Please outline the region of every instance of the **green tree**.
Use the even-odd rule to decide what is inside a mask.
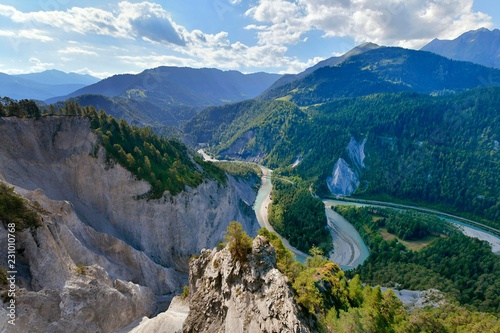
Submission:
[[[228,248],[235,261],[245,262],[247,255],[251,252],[252,246],[252,238],[247,235],[243,229],[241,224],[235,221],[231,221],[227,229],[224,237],[227,243]]]

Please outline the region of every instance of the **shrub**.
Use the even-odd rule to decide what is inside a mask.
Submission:
[[[183,288],[183,293],[182,291],[181,297],[183,300],[187,298],[189,295],[189,288],[186,284]]]

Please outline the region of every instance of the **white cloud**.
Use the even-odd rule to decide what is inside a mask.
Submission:
[[[142,39],[156,42],[183,45],[183,41],[175,29],[167,12],[158,4],[148,2],[134,3],[123,1],[118,4],[118,8],[115,12],[111,12],[96,8],[88,7],[74,7],[64,11],[41,11],[24,13],[11,6],[0,5],[0,15],[8,17],[14,22],[20,24],[53,27],[64,31],[87,35],[91,34],[109,36],[120,38],[129,38]]]
[[[174,20],[160,4],[147,1],[124,1],[105,4],[101,8],[85,7],[75,7],[59,10],[23,12],[12,6],[0,5],[1,22],[12,21],[0,31],[0,37],[11,42],[3,44],[16,58],[7,60],[25,72],[32,72],[36,68],[47,68],[53,63],[62,64],[66,68],[84,68],[80,71],[102,78],[123,71],[137,71],[163,65],[202,67],[215,67],[223,69],[236,69],[246,72],[257,70],[285,72],[298,72],[315,64],[321,58],[303,59],[290,55],[292,45],[299,44],[293,51],[299,50],[303,44],[316,40],[307,33],[318,32],[326,39],[336,37],[347,37],[335,51],[346,52],[360,42],[370,41],[383,45],[394,45],[417,48],[434,38],[454,38],[465,31],[483,26],[491,28],[491,17],[482,13],[474,12],[472,8],[473,0],[256,0],[252,1],[252,7],[247,10],[241,20],[246,36],[253,33],[257,41],[239,41],[227,31],[213,31],[209,33],[196,29],[190,30]],[[240,0],[219,0],[212,5],[219,16],[228,11],[235,14],[245,6]],[[29,64],[26,59],[36,55]],[[87,62],[90,56],[93,63]],[[33,59],[45,59],[38,62]]]
[[[197,29],[191,31],[173,21],[167,11],[159,4],[148,2],[133,3],[123,0],[110,10],[88,7],[73,7],[66,10],[22,12],[11,6],[0,5],[0,16],[8,17],[14,23],[13,27],[22,26],[20,30],[9,32],[0,32],[0,36],[14,37],[30,27],[31,37],[46,42],[50,41],[57,42],[68,40],[63,47],[54,42],[57,60],[69,67],[72,60],[81,62],[78,56],[89,56],[96,57],[95,69],[98,73],[89,73],[101,77],[110,73],[100,72],[109,66],[119,68],[118,64],[123,64],[122,68],[135,68],[139,71],[148,68],[165,65],[200,67],[215,67],[225,69],[236,69],[247,71],[254,69],[276,71],[295,71],[304,69],[311,62],[301,62],[295,57],[286,56],[287,49],[282,40],[301,37],[299,33],[294,35],[286,25],[282,31],[270,31],[267,25],[248,25],[246,30],[256,30],[258,34],[272,34],[276,42],[272,44],[260,43],[256,45],[247,45],[239,41],[231,41],[228,32],[224,31],[209,34]],[[284,6],[271,13],[256,9],[255,12],[262,20],[271,19],[271,15],[284,16],[293,14],[296,9],[294,4],[283,1]],[[102,36],[119,39],[115,44],[112,40],[108,47],[96,48],[94,42],[104,43]],[[137,47],[137,40],[147,42]],[[295,23],[302,24],[299,19]]]
[[[43,62],[39,59],[35,57],[30,57],[29,60],[30,66],[22,69],[15,69],[11,68],[3,70],[4,73],[12,75],[20,74],[31,73],[41,72],[48,69],[54,68],[54,63],[47,62]]]
[[[82,68],[84,69],[79,69],[74,71],[75,73],[82,74],[88,74],[95,77],[102,79],[109,77],[113,75],[113,73],[107,72],[98,72],[91,70],[87,68]]]
[[[258,34],[259,44],[294,44],[300,42],[302,35],[313,30],[323,31],[325,37],[341,37],[348,36],[359,42],[370,41],[384,45],[394,45],[418,47],[435,37],[446,38],[454,38],[466,31],[483,27],[492,27],[491,17],[483,13],[473,12],[472,5],[474,0],[396,0],[384,1],[362,0],[259,0],[257,4],[246,12],[247,16],[262,24],[269,24],[260,26],[248,25],[249,29],[259,30]]]
[[[136,67],[144,69],[151,68],[168,65],[168,66],[191,67],[199,67],[197,62],[192,59],[184,57],[150,54],[152,55],[123,56],[119,56],[116,58],[122,62],[122,63],[132,65]]]
[[[59,50],[58,53],[63,54],[68,54],[85,55],[89,56],[89,55],[93,56],[97,56],[99,54],[98,53],[79,47],[74,47],[70,46],[72,47],[67,47],[64,49]]]
[[[43,62],[39,59],[35,57],[31,57],[29,60],[29,62],[33,64],[31,68],[29,69],[33,72],[40,72],[54,67],[54,63],[45,63]]]
[[[35,29],[23,29],[21,30],[0,30],[0,36],[4,37],[8,37],[12,39],[23,39],[36,40],[42,42],[50,42],[54,40],[54,39],[46,35],[43,31]]]

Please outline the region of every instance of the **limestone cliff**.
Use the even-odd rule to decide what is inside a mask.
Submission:
[[[99,147],[96,135],[91,131],[87,120],[80,118],[58,117],[47,117],[37,121],[29,119],[0,118],[0,175],[11,184],[31,190],[40,189],[51,199],[70,201],[81,220],[96,230],[120,239],[145,254],[158,264],[187,272],[187,261],[190,256],[203,248],[216,246],[231,220],[238,220],[249,234],[255,235],[258,226],[249,196],[243,197],[240,184],[230,177],[227,187],[213,181],[205,181],[196,188],[189,188],[175,196],[166,195],[158,200],[139,200],[135,198],[149,191],[149,184],[138,180],[120,165],[107,163],[104,148]],[[248,186],[246,190],[254,199],[254,191]]]
[[[87,120],[79,117],[43,117],[39,120],[0,117],[0,179],[16,186],[16,191],[30,201],[39,203],[44,211],[43,225],[36,229],[20,231],[16,245],[22,264],[18,278],[18,287],[22,289],[18,295],[18,332],[110,332],[125,327],[138,318],[151,315],[156,311],[155,296],[179,291],[186,280],[189,257],[203,248],[212,247],[221,239],[230,221],[239,220],[249,234],[255,234],[258,227],[254,212],[250,209],[256,194],[249,186],[230,177],[226,186],[208,179],[196,188],[189,188],[175,196],[165,195],[159,200],[136,199],[149,190],[149,184],[138,180],[124,168],[107,160],[105,150],[100,146],[96,135],[91,131]],[[0,226],[0,253],[6,249],[6,230]]]
[[[251,252],[246,263],[242,264],[238,261],[234,261],[230,251],[226,248],[220,251],[214,250],[204,250],[199,258],[190,261],[190,295],[189,304],[190,310],[183,327],[183,332],[225,332],[229,333],[258,332],[310,332],[299,317],[299,312],[291,289],[288,285],[285,277],[277,270],[274,250],[266,238],[259,236],[254,239]]]
[[[110,332],[138,317],[151,315],[155,309],[155,296],[152,290],[159,291],[176,287],[181,281],[181,277],[173,269],[161,267],[153,262],[143,253],[135,250],[120,240],[98,232],[82,223],[69,202],[49,200],[41,191],[27,191],[21,188],[16,188],[19,194],[30,202],[37,203],[42,219],[41,226],[31,228],[16,232],[16,291],[15,295],[17,320],[14,327],[7,323],[8,332]],[[7,232],[2,223],[0,227],[0,250],[2,257],[7,258],[4,252],[7,248]],[[8,316],[1,316],[0,321],[6,320]],[[119,308],[120,311],[110,312],[114,308]]]
[[[326,179],[327,185],[331,193],[335,195],[350,195],[357,189],[360,183],[360,178],[362,170],[365,167],[364,162],[365,155],[364,148],[366,141],[366,137],[362,142],[358,142],[352,137],[346,149],[346,154],[345,158],[339,158],[334,166],[331,176]]]

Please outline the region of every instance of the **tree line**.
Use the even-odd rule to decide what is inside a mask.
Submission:
[[[373,208],[346,206],[335,206],[335,210],[352,223],[370,249],[370,255],[364,263],[353,271],[348,272],[349,276],[359,274],[364,283],[391,286],[396,286],[401,289],[422,290],[434,288],[441,290],[461,304],[473,310],[500,313],[500,257],[492,252],[490,245],[484,241],[468,237],[449,225],[445,227],[440,225],[434,230],[442,234],[419,251],[410,251],[396,239],[385,241],[380,232],[381,225],[378,220],[373,218],[379,213],[374,212]],[[421,218],[423,226],[430,219],[424,214],[420,213],[412,213],[413,218]],[[406,227],[402,223],[399,227],[403,235],[414,229],[411,223]],[[407,213],[391,210],[395,218],[407,219]],[[449,224],[443,221],[440,223]]]

